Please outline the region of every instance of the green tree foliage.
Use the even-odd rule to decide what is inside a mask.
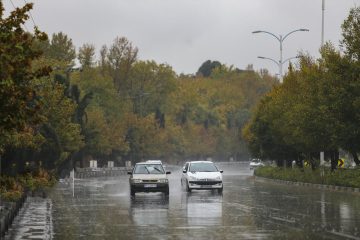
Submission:
[[[345,50],[346,55],[350,57],[359,61],[360,59],[360,7],[356,7],[351,9],[349,15],[342,25],[342,35],[343,39],[342,39],[341,43]]]
[[[95,58],[95,46],[92,44],[83,44],[83,46],[79,48],[78,57],[79,61],[83,68],[90,67],[91,67],[94,65],[95,61],[94,56]]]
[[[201,65],[197,72],[197,76],[198,75],[205,77],[209,77],[211,74],[213,69],[214,69],[221,66],[221,63],[217,61],[206,60],[202,65]]]
[[[109,75],[102,75],[100,68],[85,68],[82,72],[72,73],[72,82],[75,86],[79,86],[79,99],[83,99],[79,101],[78,110],[82,110],[77,115],[81,118],[77,118],[81,121],[82,132],[85,138],[85,145],[81,150],[80,157],[90,156],[100,158],[105,158],[114,154],[126,154],[128,150],[128,144],[125,140],[126,128],[126,116],[130,109],[130,104],[122,99],[115,90],[112,79]]]
[[[106,53],[106,65],[113,79],[114,84],[116,88],[119,93],[124,91],[124,85],[126,85],[127,80],[129,76],[131,68],[137,59],[138,49],[132,45],[132,44],[127,38],[123,37],[118,37],[114,39],[114,43],[110,46],[108,52],[106,48],[102,48],[101,53],[104,54]]]
[[[41,116],[39,113],[41,106],[38,96],[35,80],[37,78],[48,75],[49,71],[48,67],[33,68],[32,62],[40,57],[41,52],[33,48],[34,41],[42,42],[47,40],[47,35],[35,28],[35,32],[33,35],[24,31],[22,27],[25,21],[29,18],[28,13],[34,4],[27,4],[10,13],[8,17],[4,18],[4,12],[3,3],[0,1],[0,85],[0,120],[0,151],[4,148],[12,134],[16,134],[26,129],[30,130],[31,127],[41,122]]]
[[[192,132],[197,134],[191,134],[191,139],[187,139],[185,134],[185,143],[183,148],[189,151],[187,157],[215,156],[221,159],[226,159],[230,157],[239,158],[247,157],[248,155],[241,131],[250,116],[250,110],[264,93],[270,90],[276,82],[275,78],[265,80],[256,72],[239,71],[231,67],[223,66],[214,69],[211,78],[189,78],[179,79],[178,84],[178,90],[174,92],[174,104],[173,111],[174,122],[186,129],[190,129],[188,133]]]
[[[75,47],[72,42],[72,39],[62,32],[58,32],[60,33],[54,33],[52,36],[49,47],[48,47],[47,51],[44,52],[46,57],[48,58],[66,62],[66,64],[71,65],[73,65],[76,57],[76,52]]]
[[[44,107],[42,111],[44,117],[45,115],[44,124],[41,125],[40,132],[46,140],[41,146],[40,144],[39,158],[45,165],[48,169],[53,169],[58,166],[69,157],[71,153],[78,151],[84,145],[83,137],[81,134],[81,129],[79,124],[72,121],[72,118],[76,112],[77,104],[69,98],[64,97],[64,90],[65,86],[56,82],[51,82],[46,79],[42,80],[42,87],[40,95],[42,96]]]
[[[244,131],[244,135],[248,142],[253,154],[272,159],[284,159],[284,154],[289,151],[290,155],[285,155],[285,159],[295,159],[303,157],[309,158],[314,168],[316,164],[313,156],[322,151],[333,153],[341,148],[350,152],[353,156],[356,164],[360,164],[357,154],[360,144],[359,112],[360,68],[358,50],[358,39],[360,35],[359,20],[359,8],[353,8],[342,26],[343,30],[343,40],[344,54],[337,50],[328,42],[321,50],[321,58],[315,61],[309,56],[302,56],[298,70],[291,68],[282,85],[272,91],[258,107],[252,119]],[[336,165],[337,158],[332,157],[332,166]],[[278,150],[277,146],[282,146]]]
[[[169,111],[170,107],[169,100],[170,102],[170,94],[176,89],[175,74],[170,66],[163,64],[158,64],[153,61],[138,61],[133,66],[127,80],[124,84],[123,88],[129,94],[125,97],[132,99],[134,108],[134,113],[138,114],[141,116],[145,116],[152,113],[157,113],[156,117],[158,121],[164,121],[164,113]],[[162,126],[166,123],[162,122]]]
[[[345,95],[342,96],[347,100],[345,104],[344,100],[341,107],[339,106],[346,125],[341,138],[341,147],[351,152],[357,165],[360,165],[360,161],[358,157],[358,152],[360,148],[359,143],[360,131],[358,124],[360,115],[359,111],[360,101],[358,93],[360,88],[360,38],[360,29],[359,25],[360,21],[360,7],[356,7],[351,9],[348,17],[342,25],[343,37],[342,44],[344,44],[346,48],[344,57],[339,59],[342,61],[338,68],[334,69],[336,73],[341,75],[343,83],[342,88],[338,90]]]
[[[244,71],[223,65],[216,61],[204,63],[199,72],[208,71],[202,76],[177,76],[171,66],[150,61],[137,61],[138,50],[126,37],[119,37],[109,46],[104,45],[100,51],[100,57],[96,63],[94,45],[86,44],[79,48],[78,58],[83,68],[80,72],[72,68],[76,54],[71,38],[61,32],[53,35],[50,42],[38,31],[34,36],[13,28],[8,30],[11,34],[20,33],[23,40],[29,41],[26,52],[7,51],[17,46],[10,44],[17,43],[12,38],[10,43],[7,34],[1,36],[7,44],[5,50],[1,52],[1,65],[12,71],[11,59],[27,59],[24,66],[16,65],[18,72],[14,72],[11,78],[1,72],[4,86],[9,86],[9,92],[15,94],[13,99],[20,94],[28,92],[15,93],[18,87],[31,87],[30,96],[18,106],[31,106],[38,113],[33,115],[22,113],[24,108],[10,108],[15,112],[13,119],[23,122],[11,126],[1,125],[3,129],[7,128],[12,144],[6,148],[7,169],[13,169],[13,165],[24,166],[26,162],[36,163],[44,167],[58,171],[78,165],[83,166],[84,160],[97,158],[100,166],[107,160],[115,160],[117,165],[123,164],[124,160],[138,161],[151,158],[159,158],[173,161],[189,158],[197,159],[208,157],[215,157],[221,159],[247,157],[247,152],[241,132],[245,122],[249,119],[252,107],[257,103],[260,97],[271,89],[278,81],[264,72]],[[41,69],[48,65],[54,70],[48,78]],[[19,20],[18,27],[26,20],[25,10],[18,10],[25,20]],[[11,58],[7,58],[6,52],[11,52]],[[5,119],[9,114],[2,113]]]

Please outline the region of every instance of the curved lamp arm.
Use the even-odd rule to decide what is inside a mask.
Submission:
[[[260,56],[258,56],[258,58],[263,59],[269,60],[273,62],[279,67],[280,65],[281,64],[277,61],[271,58]]]
[[[266,33],[274,37],[279,41],[281,41],[280,37],[270,32],[266,31],[259,30],[261,31],[255,31],[251,32],[254,34],[259,33]]]
[[[283,42],[290,34],[291,34],[295,32],[302,31],[309,31],[309,29],[306,29],[302,28],[300,29],[294,30],[286,34],[282,39]]]
[[[284,60],[282,63],[283,64],[286,62],[296,58],[300,58],[300,56],[294,56],[296,57],[291,57]]]

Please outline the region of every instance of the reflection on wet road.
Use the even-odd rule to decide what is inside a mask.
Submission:
[[[194,191],[189,194],[181,189],[180,180],[180,167],[173,168],[170,176],[170,195],[167,199],[162,193],[137,193],[135,198],[131,199],[129,194],[128,177],[124,176],[118,178],[81,180],[76,181],[73,198],[71,185],[59,184],[50,195],[52,204],[53,239],[185,239],[360,239],[360,195],[356,194],[330,191],[260,182],[255,182],[247,165],[233,164],[223,164],[219,167],[224,170],[224,192],[222,196],[215,192],[207,191]]]

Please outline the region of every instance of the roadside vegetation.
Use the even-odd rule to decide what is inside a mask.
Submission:
[[[320,59],[315,59],[305,53],[301,55],[299,66],[290,65],[289,70],[283,80],[283,84],[275,86],[258,104],[251,119],[243,130],[243,135],[247,142],[251,153],[258,158],[275,160],[278,166],[291,166],[292,161],[296,161],[297,165],[302,169],[304,160],[308,161],[315,172],[319,165],[319,152],[325,152],[325,160],[330,162],[332,172],[336,169],[339,156],[339,149],[345,150],[351,154],[356,165],[360,165],[358,154],[360,147],[360,40],[360,8],[356,7],[351,10],[349,15],[342,25],[342,37],[340,48],[336,49],[329,41],[320,50],[321,55]],[[334,174],[344,174],[352,171],[339,171]],[[282,176],[280,169],[273,172]],[[287,175],[287,170],[282,174]],[[266,171],[266,168],[258,171]]]
[[[299,182],[328,185],[341,186],[347,187],[360,188],[360,168],[352,169],[339,169],[335,171],[330,171],[332,170],[327,168],[321,169],[319,168],[315,170],[308,168],[300,169],[302,168],[285,168],[268,166],[258,167],[260,168],[255,169],[254,173],[256,176],[273,179],[278,179],[286,181]]]
[[[35,171],[26,173],[21,175],[16,175],[15,177],[7,176],[2,176],[0,179],[0,193],[3,200],[8,201],[15,201],[20,198],[24,194],[32,194],[43,195],[45,192],[47,190],[55,184],[56,180],[53,174],[51,174],[43,169],[40,168]]]

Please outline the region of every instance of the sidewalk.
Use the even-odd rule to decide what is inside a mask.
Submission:
[[[20,209],[23,205],[27,197],[25,193],[19,200],[15,202],[11,202],[1,201],[0,212],[0,238],[1,240],[5,233],[8,229],[16,216]]]
[[[52,203],[51,199],[47,198],[37,197],[28,197],[10,227],[5,236],[4,240],[17,239],[40,239],[51,239],[53,235],[52,220]]]

